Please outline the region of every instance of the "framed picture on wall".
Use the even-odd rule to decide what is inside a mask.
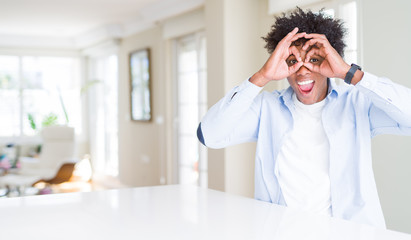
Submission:
[[[131,115],[131,119],[135,121],[151,121],[152,117],[151,98],[151,75],[150,64],[150,48],[138,50],[130,53],[129,57],[130,77],[130,97]]]

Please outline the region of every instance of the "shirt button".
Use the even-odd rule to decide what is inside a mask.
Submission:
[[[364,84],[365,87],[369,87],[370,85],[371,84],[367,81],[365,81]]]

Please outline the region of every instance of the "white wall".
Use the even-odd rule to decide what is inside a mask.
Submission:
[[[226,57],[224,53],[224,23],[224,9],[223,7],[224,1],[216,0],[206,0],[205,5],[206,37],[207,41],[207,79],[208,95],[207,95],[209,107],[216,103],[224,94],[225,91],[224,86],[224,64]],[[224,159],[225,149],[208,149],[208,184],[209,188],[224,191],[225,189],[225,166]]]
[[[362,6],[360,8],[361,18],[363,22],[363,45],[362,43],[364,68],[367,71],[379,76],[386,76],[395,82],[411,88],[411,82],[409,74],[409,70],[411,65],[411,50],[410,46],[411,42],[411,15],[409,11],[411,8],[411,1],[405,0],[393,0],[389,1],[377,0],[361,0]],[[373,161],[378,190],[388,229],[396,230],[411,233],[411,137],[385,135],[376,137],[373,141]]]
[[[165,132],[162,124],[157,124],[156,119],[164,117],[165,113],[164,104],[165,101],[164,96],[165,91],[164,86],[164,54],[161,27],[156,27],[151,29],[124,39],[121,44],[119,58],[119,107],[118,111],[119,117],[119,179],[125,184],[131,186],[148,186],[160,184],[160,165],[164,160],[161,153],[165,150]],[[128,60],[130,52],[149,47],[151,52],[151,83],[152,105],[152,122],[139,122],[131,121],[130,112],[130,88],[129,67]]]

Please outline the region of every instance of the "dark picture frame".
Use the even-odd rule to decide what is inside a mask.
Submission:
[[[151,72],[150,49],[146,48],[134,51],[129,54],[130,81],[130,108],[131,120],[136,121],[141,121],[146,122],[151,121],[152,117],[151,90]]]

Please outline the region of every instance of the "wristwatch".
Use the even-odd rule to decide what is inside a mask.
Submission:
[[[361,67],[353,63],[352,65],[351,63],[351,67],[347,73],[344,79],[344,82],[348,83],[346,84],[351,84],[352,79],[354,75],[357,70],[362,70]]]

